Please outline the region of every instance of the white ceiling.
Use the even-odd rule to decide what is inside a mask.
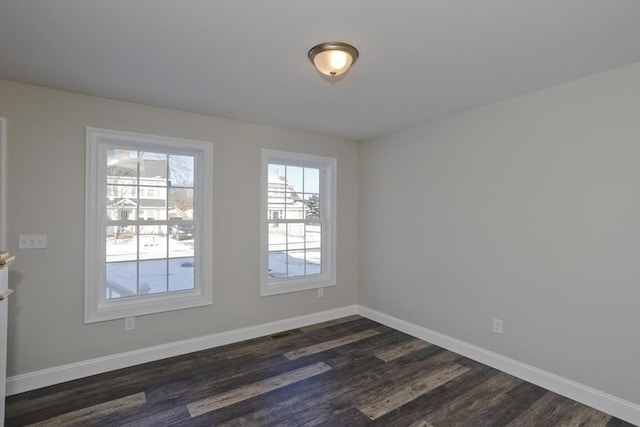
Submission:
[[[0,77],[23,82],[116,99],[267,124],[357,140],[387,133],[408,125],[544,88],[640,60],[640,0],[322,0],[0,0]],[[327,41],[345,41],[358,47],[361,57],[341,82],[329,83],[318,75],[305,55],[313,45]]]

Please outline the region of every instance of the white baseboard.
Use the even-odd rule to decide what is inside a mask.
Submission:
[[[636,404],[557,375],[465,342],[411,323],[362,306],[358,306],[358,314],[372,320],[444,348],[554,392],[636,425],[640,427],[640,405]]]
[[[340,308],[248,327],[146,348],[55,367],[18,375],[7,378],[7,396],[72,380],[153,361],[238,342],[327,321],[356,314],[359,308],[355,305]]]

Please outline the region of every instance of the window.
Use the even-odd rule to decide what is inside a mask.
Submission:
[[[336,159],[316,156],[268,150],[263,150],[262,163],[262,233],[261,292],[263,296],[323,287],[335,285],[335,179]]]
[[[156,136],[87,128],[85,254],[85,323],[212,304],[211,255],[211,215],[212,153],[213,147],[211,143]],[[174,232],[179,226],[181,233]]]

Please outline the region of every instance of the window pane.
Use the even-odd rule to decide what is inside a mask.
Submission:
[[[139,226],[139,259],[152,259],[167,258],[167,243],[166,234],[167,226],[154,225],[152,226]]]
[[[268,164],[268,183],[278,183],[282,185],[284,183],[286,171],[286,167],[284,165],[274,164]]]
[[[169,188],[169,217],[173,219],[193,219],[193,189],[173,188]]]
[[[107,185],[107,199],[108,203],[112,203],[119,200],[124,198],[133,200],[137,200],[137,188],[138,187],[134,186]]]
[[[305,223],[295,223],[293,224],[287,224],[287,250],[303,250],[305,246],[304,242],[305,236]]]
[[[106,263],[120,261],[137,260],[137,239],[136,226],[109,226],[106,231]]]
[[[304,203],[305,219],[320,219],[320,198],[318,194],[304,194]]]
[[[285,251],[269,251],[268,256],[268,277],[271,279],[282,278],[287,277],[287,263],[286,259],[287,257]]]
[[[106,203],[107,209],[107,219],[116,221],[123,220],[135,220],[135,216],[137,209],[137,187],[125,186],[107,185],[107,199]]]
[[[286,168],[284,165],[268,164],[267,189],[267,219],[283,219],[287,199],[286,190],[286,178],[285,180]],[[274,212],[278,212],[275,215]]]
[[[166,215],[166,211],[164,210],[149,208],[145,208],[147,209],[142,209],[140,212],[140,219],[143,220],[164,220]]]
[[[140,219],[148,220],[149,219],[162,220],[166,219],[167,193],[167,189],[163,187],[140,187],[139,205],[140,211]]]
[[[169,173],[170,185],[173,187],[194,187],[194,157],[192,156],[169,155]]]
[[[107,149],[107,184],[116,184],[137,185],[138,181],[138,152],[136,151],[117,149]]]
[[[195,278],[194,257],[187,257],[185,258],[177,258],[169,260],[169,291],[187,290],[194,289],[195,285]]]
[[[304,216],[304,204],[302,196],[303,190],[303,168],[295,166],[286,166],[286,172],[285,219],[302,219]]]
[[[297,193],[304,193],[304,185],[303,187],[304,179],[303,168],[296,166],[286,166],[286,180],[289,187],[289,191]]]
[[[110,299],[119,298],[137,295],[137,261],[130,261],[128,262],[115,262],[106,264],[106,299]]]
[[[299,197],[297,193],[292,193],[288,192],[285,207],[285,219],[303,219],[304,215],[304,204],[303,200]]]
[[[318,193],[320,192],[319,188],[320,170],[316,168],[304,168],[304,187],[303,191],[306,193]]]
[[[268,195],[267,206],[267,219],[284,219],[284,213],[286,202],[286,194],[283,190],[282,192],[276,191],[269,191]]]
[[[139,295],[167,292],[167,259],[161,259],[159,260],[139,261]]]
[[[141,156],[139,168],[140,186],[167,186],[167,167],[168,157],[166,153],[141,152],[140,155]]]
[[[305,241],[307,249],[321,249],[321,224],[307,224],[305,228]]]
[[[289,251],[287,256],[288,270],[288,277],[303,276],[305,275],[305,251],[302,250],[298,251]]]
[[[321,263],[321,252],[318,248],[318,250],[307,250],[305,256],[305,268],[306,274],[319,274],[322,272]]]
[[[286,231],[287,225],[279,223],[272,223],[268,225],[268,244],[270,252],[275,251],[281,251],[286,250]]]
[[[169,241],[169,258],[186,257],[194,257],[194,248],[196,232],[195,226],[192,224],[177,224],[172,226]]]

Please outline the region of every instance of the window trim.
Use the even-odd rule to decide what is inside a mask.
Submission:
[[[6,185],[7,145],[7,123],[6,118],[0,116],[0,247],[6,248],[6,220],[7,208],[6,197],[7,189]]]
[[[261,165],[260,250],[260,296],[267,296],[313,289],[336,286],[336,208],[337,188],[336,183],[337,159],[328,157],[282,151],[262,149]],[[269,256],[268,245],[268,164],[278,162],[290,165],[321,168],[320,193],[323,198],[322,209],[323,222],[322,233],[322,273],[318,275],[301,276],[269,280],[268,275]]]
[[[186,139],[118,131],[86,127],[86,143],[85,220],[85,231],[84,324],[90,323],[208,305],[212,305],[212,225],[213,143]],[[112,148],[119,146],[125,148],[154,149],[171,154],[185,154],[194,156],[195,173],[194,180],[194,192],[200,196],[195,200],[199,207],[195,210],[193,221],[200,231],[194,250],[195,266],[194,289],[161,294],[142,295],[118,299],[107,300],[104,293],[106,277],[104,274],[106,261],[106,247],[104,243],[106,238],[106,157],[107,147]]]

